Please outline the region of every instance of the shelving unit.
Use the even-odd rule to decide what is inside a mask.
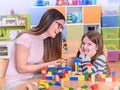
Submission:
[[[74,52],[72,53],[76,52],[76,51],[79,46],[81,38],[83,34],[83,33],[87,32],[89,27],[93,28],[94,26],[94,30],[95,30],[101,33],[101,22],[100,24],[101,20],[101,6],[99,5],[73,5],[75,6],[71,5],[67,5],[69,6],[35,6],[30,8],[31,25],[34,26],[38,24],[40,19],[41,19],[42,16],[45,11],[51,8],[54,8],[60,11],[64,15],[66,19],[66,23],[64,27],[65,29],[63,30],[63,34],[64,34],[67,40],[67,41],[69,52]],[[74,45],[74,48],[71,44],[72,41],[72,44],[74,43],[76,43],[76,45]]]
[[[45,11],[51,8],[55,8],[60,11],[62,12],[66,19],[66,23],[65,27],[67,40],[74,39],[72,40],[76,39],[74,40],[80,40],[83,33],[87,31],[88,29],[88,27],[94,27],[95,30],[99,32],[101,32],[100,29],[100,25],[101,27],[100,23],[101,11],[101,7],[98,5],[76,5],[72,6],[72,5],[70,6],[35,6],[30,8],[31,23],[32,25],[33,26],[38,24],[41,17]],[[71,37],[71,33],[72,34],[75,33],[76,35],[76,37],[72,37],[73,35]],[[95,12],[92,12],[93,11]],[[72,20],[69,20],[70,19]]]
[[[7,41],[5,40],[10,40],[14,39],[15,36],[20,32],[26,29],[26,18],[24,17],[19,17],[11,18],[13,17],[9,18],[4,17],[0,19],[0,40],[2,40]]]
[[[107,46],[108,52],[108,61],[117,61],[119,60],[120,46],[120,29],[119,22],[120,18],[119,9],[119,4],[111,4],[103,6],[102,7],[102,11],[101,24],[102,28],[101,26],[102,35],[104,40],[105,45]]]
[[[26,29],[27,28],[26,25],[27,27],[26,22],[26,18],[24,17],[13,17],[15,18],[11,17],[7,18],[8,17],[0,17],[0,59],[6,59],[10,58],[10,52],[12,45],[12,40],[15,38],[18,33]]]

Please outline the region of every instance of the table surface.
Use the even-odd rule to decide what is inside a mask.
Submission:
[[[98,84],[98,89],[96,90],[113,90],[114,87],[119,87],[120,86],[120,82],[116,81],[117,82],[98,82],[84,81],[65,81],[64,84],[64,86],[70,88],[70,87],[74,88],[74,90],[76,90],[76,89],[82,87],[80,86],[87,85],[88,87],[88,89],[86,90],[92,90],[91,87],[91,85],[96,84]],[[37,83],[41,80],[39,79],[35,79],[37,80],[32,80],[22,84],[16,87],[14,90],[29,90],[27,89],[27,85],[28,85],[32,86],[33,90],[38,90],[38,87],[33,84],[32,82],[37,82]],[[62,90],[62,87],[60,86],[50,86],[49,90]],[[49,82],[53,82],[54,85],[54,82],[52,81],[46,81]]]

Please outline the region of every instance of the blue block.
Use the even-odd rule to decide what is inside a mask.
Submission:
[[[82,60],[78,57],[76,57],[74,60],[75,63],[78,63]]]
[[[64,72],[58,72],[58,75],[64,75]]]
[[[54,83],[54,86],[60,86],[60,81],[59,83],[58,81]]]
[[[112,76],[116,75],[116,74],[115,70],[113,73],[112,71]]]
[[[51,73],[53,74],[51,75],[56,75],[58,73],[55,71]]]
[[[70,77],[70,80],[73,81],[78,81],[78,77]]]
[[[72,67],[66,66],[68,67],[63,68],[68,71],[72,71]]]
[[[52,80],[53,79],[52,76],[46,76],[46,80]]]

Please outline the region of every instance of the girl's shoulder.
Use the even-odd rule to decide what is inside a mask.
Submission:
[[[103,59],[101,60],[106,61],[106,58],[104,54],[100,55],[96,58],[99,59]]]

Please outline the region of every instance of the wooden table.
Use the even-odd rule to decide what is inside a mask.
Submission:
[[[65,81],[64,84],[64,86],[70,88],[70,87],[74,88],[74,90],[76,90],[76,89],[82,87],[80,86],[87,85],[88,87],[88,89],[86,90],[92,90],[91,87],[91,85],[96,84],[98,84],[99,89],[96,90],[113,90],[114,87],[116,87],[120,86],[120,82],[116,81],[117,82],[98,82],[84,81]],[[40,79],[35,79],[37,80],[32,80],[23,84],[20,85],[15,88],[14,90],[27,90],[27,85],[28,85],[32,86],[33,90],[37,90],[38,87],[31,83],[34,82],[39,82]],[[50,86],[50,89],[48,90],[62,90],[62,87],[58,86]],[[54,82],[52,81],[47,81],[49,82],[53,82],[54,85]]]

